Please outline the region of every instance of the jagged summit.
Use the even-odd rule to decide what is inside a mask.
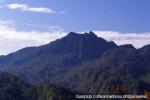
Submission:
[[[92,59],[96,58],[101,56],[105,50],[110,49],[111,49],[117,46],[115,43],[106,41],[105,39],[98,37],[97,36],[94,32],[90,31],[91,32],[86,33],[88,32],[82,33],[70,32],[67,36],[61,39],[60,38],[59,44],[61,47],[60,51],[59,52],[63,51],[64,52],[72,52],[82,59],[84,58],[85,60],[85,58]]]
[[[91,36],[97,37],[97,35],[92,31],[90,31],[89,34]]]
[[[93,37],[97,37],[97,36],[94,32],[90,31],[88,32],[86,32],[82,34],[80,33],[72,32],[68,33],[67,37],[68,36],[69,37],[80,36],[84,36]]]
[[[69,32],[68,36],[69,35],[78,35],[80,33],[73,32]]]

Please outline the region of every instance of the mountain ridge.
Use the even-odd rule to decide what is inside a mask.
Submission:
[[[40,77],[48,77],[42,81],[46,80],[52,76],[57,76],[57,73],[63,73],[72,67],[77,65],[84,61],[89,60],[93,60],[99,58],[100,58],[103,53],[104,52],[109,49],[116,48],[117,46],[116,44],[112,42],[108,42],[105,40],[96,36],[93,32],[91,32],[83,34],[78,34],[74,32],[70,32],[69,34],[61,39],[57,39],[57,40],[45,45],[37,47],[30,47],[22,49],[16,52],[6,56],[0,57],[0,70],[15,74],[22,77],[26,80],[26,79],[30,81],[32,78],[37,80],[39,78],[42,80]]]
[[[78,34],[71,31],[68,35],[62,38],[45,45],[38,47],[34,47],[26,48],[14,53],[4,57],[0,57],[0,71],[10,73],[16,76],[18,76],[25,81],[34,84],[34,85],[43,84],[46,82],[57,84],[61,86],[66,87],[70,89],[88,93],[101,94],[109,91],[117,85],[123,84],[129,91],[129,93],[142,93],[145,89],[150,90],[150,79],[149,81],[150,73],[150,67],[149,69],[150,63],[150,45],[145,46],[137,50],[133,45],[129,44],[118,46],[113,42],[108,42],[104,39],[98,37],[92,32],[82,34]]]

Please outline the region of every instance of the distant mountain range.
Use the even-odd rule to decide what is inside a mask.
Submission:
[[[0,56],[0,71],[12,74],[15,76],[19,77],[24,81],[33,85],[41,85],[47,83],[47,82],[71,89],[73,91],[79,91],[87,93],[98,94],[104,94],[110,91],[116,87],[116,86],[121,85],[125,87],[128,91],[128,93],[133,94],[140,94],[145,92],[143,91],[150,91],[150,45],[145,46],[139,49],[134,48],[131,44],[121,45],[123,46],[117,46],[113,41],[109,42],[102,38],[98,37],[92,32],[81,34],[71,32],[66,36],[62,38],[45,45],[37,47],[30,47],[22,49],[16,52],[10,54],[6,56]]]

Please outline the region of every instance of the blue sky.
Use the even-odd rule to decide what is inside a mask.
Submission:
[[[136,47],[139,48],[147,44],[150,44],[150,0],[0,0],[0,49],[1,47],[0,54],[7,54],[28,46],[36,46],[44,44],[67,35],[67,33],[71,31],[78,32],[84,32],[92,30],[99,36],[104,38],[110,41],[115,41],[118,45],[127,44],[132,44]],[[5,42],[7,42],[8,46],[5,46]]]
[[[13,3],[24,4],[30,5],[28,6],[33,7],[43,7],[51,9],[58,12],[64,12],[64,14],[56,13],[48,14],[50,13],[38,13],[15,10],[12,10],[5,7],[1,9],[0,10],[0,19],[3,20],[12,20],[15,22],[17,29],[21,30],[25,30],[27,31],[32,30],[27,26],[29,29],[23,27],[24,24],[46,25],[57,26],[61,27],[61,28],[68,32],[71,31],[83,31],[94,30],[109,31],[130,32],[142,33],[143,32],[149,32],[150,30],[150,5],[150,1],[148,0],[60,0],[29,0],[2,0],[1,6],[6,5]],[[40,31],[39,27],[37,31]]]

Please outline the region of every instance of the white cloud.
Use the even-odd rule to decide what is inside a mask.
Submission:
[[[93,31],[100,37],[102,37],[106,39],[106,40],[113,41],[119,45],[127,44],[131,44],[135,46],[137,48],[139,48],[145,45],[150,44],[150,32],[142,33],[123,33],[111,31]]]
[[[37,46],[49,43],[51,41],[53,41],[62,37],[66,35],[67,34],[62,31],[60,30],[57,30],[49,32],[41,32],[43,33],[34,31],[28,32],[22,32],[18,31],[13,27],[11,26],[12,22],[13,21],[8,22],[10,21],[0,21],[0,49],[1,47],[0,51],[0,55],[4,54],[4,55],[9,53],[14,52],[22,48],[32,46]]]
[[[43,7],[30,7],[30,6],[26,4],[12,3],[5,6],[9,8],[9,9],[16,10],[17,9],[23,11],[33,12],[46,13],[51,13],[52,14],[53,13],[57,13],[64,14],[64,12],[57,12],[49,8]]]

